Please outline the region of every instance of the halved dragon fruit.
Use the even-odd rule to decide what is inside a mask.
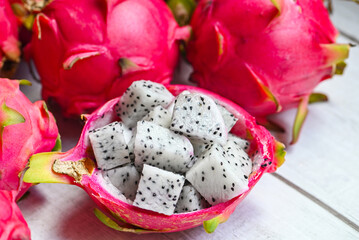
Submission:
[[[0,210],[0,239],[30,239],[30,232],[25,221],[21,215],[20,211],[16,205],[16,201],[25,193],[32,184],[28,183],[24,183],[21,179],[23,171],[28,163],[28,159],[35,153],[46,152],[53,150],[59,151],[61,147],[59,140],[58,130],[53,115],[48,111],[44,102],[40,101],[33,103],[19,90],[19,83],[28,84],[30,82],[5,79],[0,78]]]
[[[190,86],[174,85],[167,87],[168,91],[176,97],[171,120],[170,130],[158,125],[154,122],[140,120],[134,128],[133,140],[127,142],[128,147],[134,149],[135,155],[134,163],[142,161],[143,167],[137,169],[140,173],[141,177],[139,181],[131,183],[131,188],[137,187],[136,196],[131,192],[131,199],[126,199],[127,190],[120,191],[122,183],[135,176],[133,165],[130,170],[116,168],[105,171],[99,168],[99,163],[95,157],[89,138],[92,131],[122,119],[118,115],[118,103],[123,102],[122,96],[109,101],[93,113],[86,117],[87,121],[77,146],[65,153],[46,153],[38,154],[30,159],[30,168],[25,172],[24,180],[33,183],[45,182],[73,184],[83,188],[113,220],[98,210],[94,212],[102,222],[113,228],[121,231],[141,233],[156,232],[170,232],[183,230],[203,224],[207,232],[212,232],[222,222],[228,218],[238,204],[249,192],[265,172],[272,172],[284,162],[284,146],[275,140],[266,129],[256,124],[255,119],[238,106],[227,100],[211,92]],[[246,152],[240,154],[234,149],[230,158],[227,152],[232,151],[232,146],[239,146],[236,140],[229,147],[227,139],[228,135],[226,126],[217,107],[216,102],[228,110],[237,121],[230,133],[249,142],[248,154],[255,160],[250,175],[244,172],[238,173],[242,169],[233,170],[232,165],[235,161],[242,162],[236,157],[246,157]],[[208,186],[209,182],[202,181],[202,174],[209,176],[214,170],[221,171],[212,176],[222,176],[218,181],[218,186],[213,192]],[[203,144],[210,143],[209,147],[202,149],[197,158],[193,156],[193,147],[186,135],[190,135],[198,144],[201,140]],[[205,127],[196,127],[190,128],[191,121],[183,122],[186,130],[182,132],[181,123],[185,118],[194,118],[194,125],[198,120],[200,125],[208,125],[207,132]],[[185,178],[190,182],[196,191],[183,187]],[[183,191],[194,198],[185,200]],[[117,179],[113,178],[117,171],[121,176]],[[186,131],[191,129],[200,136],[195,137],[194,133]],[[202,115],[210,118],[199,118],[198,113]],[[196,109],[195,104],[200,104],[200,110]],[[127,112],[126,116],[131,116],[132,112]],[[223,168],[220,160],[225,161]],[[207,160],[213,165],[206,165]],[[131,98],[136,99],[135,92]],[[167,168],[168,164],[175,167]],[[201,195],[205,197],[208,202],[204,200]],[[221,139],[219,142],[214,136]],[[110,180],[115,185],[109,184]],[[209,202],[214,206],[209,206]]]

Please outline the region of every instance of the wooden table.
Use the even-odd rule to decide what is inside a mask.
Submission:
[[[238,207],[226,223],[221,224],[213,234],[206,234],[201,226],[187,231],[166,234],[138,235],[117,232],[101,224],[94,215],[93,210],[96,206],[82,189],[72,186],[57,184],[41,184],[31,188],[29,197],[19,204],[22,211],[31,229],[33,240],[60,240],[153,239],[159,240],[164,239],[256,239],[323,239],[328,240],[359,239],[359,94],[359,47],[351,49],[348,66],[343,76],[337,76],[320,84],[316,90],[326,93],[330,98],[329,102],[311,105],[308,116],[298,143],[287,147],[286,163],[275,174],[266,174],[250,194]],[[359,5],[346,1],[334,1],[334,14],[332,18],[341,33],[338,42],[359,44]],[[63,139],[64,151],[74,146],[81,131],[81,124],[73,120],[65,120],[55,112]],[[296,111],[290,110],[277,115],[274,119],[288,130],[286,134],[275,135],[287,145],[290,139],[290,131]],[[40,85],[33,81],[33,86],[23,88],[31,100],[40,100]],[[31,78],[24,63],[19,70],[17,78]],[[188,73],[187,66],[182,65],[182,71]]]

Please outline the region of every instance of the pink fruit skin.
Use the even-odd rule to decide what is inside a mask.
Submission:
[[[114,1],[92,0],[66,1],[54,0],[36,17],[33,29],[34,34],[31,43],[27,49],[34,61],[43,85],[42,94],[45,100],[52,98],[61,106],[65,116],[77,115],[91,112],[108,100],[121,95],[134,80],[151,79],[156,82],[165,84],[170,82],[178,57],[178,41],[189,37],[189,27],[180,28],[163,0],[130,0]],[[120,63],[122,58],[122,68]]]
[[[188,59],[193,66],[194,70],[192,77],[201,87],[214,91],[230,99],[246,109],[251,114],[257,117],[263,117],[276,112],[296,107],[304,97],[309,95],[317,84],[333,75],[333,70],[336,63],[347,57],[347,50],[342,51],[335,48],[335,40],[338,33],[331,22],[322,0],[300,0],[296,1],[288,0],[247,0],[243,1],[229,0],[201,0],[198,5],[191,22],[193,34],[188,46]],[[266,87],[271,93],[264,90]]]
[[[19,90],[19,81],[0,78],[0,131],[2,128],[2,135],[0,135],[0,190],[13,190],[18,191],[17,200],[23,195],[32,184],[20,182],[20,176],[26,165],[30,156],[36,153],[50,151],[54,148],[58,134],[58,129],[53,115],[47,111],[46,106],[43,101],[38,101],[33,103]],[[7,114],[1,109],[4,104],[9,108],[21,114],[25,121],[20,123],[4,126],[3,124]]]
[[[30,161],[30,171],[32,168],[32,163],[43,162],[45,167],[41,171],[52,173],[53,179],[46,180],[46,182],[52,182],[72,184],[76,185],[84,189],[99,206],[106,208],[126,222],[137,227],[163,232],[170,232],[179,231],[195,227],[201,225],[203,222],[218,217],[219,222],[224,222],[234,210],[237,205],[241,202],[254,186],[265,172],[273,172],[283,162],[276,155],[277,149],[277,143],[268,131],[255,123],[255,119],[237,105],[230,101],[223,98],[218,95],[205,90],[194,87],[181,85],[172,85],[167,87],[172,94],[176,95],[185,90],[200,92],[211,96],[220,102],[238,118],[238,122],[234,127],[231,132],[243,138],[250,139],[250,154],[254,154],[258,151],[259,156],[262,158],[262,162],[249,178],[249,190],[227,202],[216,205],[212,207],[191,213],[175,214],[168,216],[139,208],[117,199],[107,190],[103,186],[103,179],[100,171],[93,167],[87,167],[92,174],[86,175],[82,175],[82,180],[76,181],[67,175],[60,175],[52,171],[52,165],[57,158],[63,161],[75,161],[87,159],[94,159],[88,136],[89,130],[94,129],[114,121],[119,120],[115,112],[114,107],[120,98],[116,98],[109,101],[93,113],[86,117],[87,121],[77,146],[65,153],[47,153],[35,155]],[[27,179],[27,174],[31,175],[28,170],[25,175]]]
[[[4,60],[19,61],[20,53],[19,45],[18,40],[18,25],[17,20],[11,9],[9,2],[6,0],[0,0],[0,68],[1,70]]]
[[[12,191],[0,190],[0,210],[1,208],[0,215],[0,240],[29,240],[31,239],[30,235],[30,231],[25,220],[22,215],[17,205],[15,200],[17,195],[17,191]]]

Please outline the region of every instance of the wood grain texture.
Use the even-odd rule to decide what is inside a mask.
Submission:
[[[359,225],[359,205],[356,203],[359,198],[359,179],[358,175],[359,163],[358,158],[359,154],[358,141],[359,131],[359,98],[358,94],[359,84],[359,48],[352,48],[348,62],[348,67],[344,75],[335,77],[331,80],[321,83],[316,90],[325,93],[329,96],[329,102],[325,103],[315,104],[309,106],[309,112],[298,143],[288,147],[287,161],[277,173],[282,176],[316,197],[341,213],[349,219]],[[286,129],[290,129],[295,113],[295,109],[280,114],[274,118],[278,122],[286,126]],[[283,142],[288,142],[287,135],[278,136],[285,141]],[[341,37],[339,40],[343,42],[348,41]]]
[[[356,3],[350,0],[333,0],[333,13],[331,17],[334,23],[339,30],[346,35],[348,35],[358,41],[359,39],[359,4]]]
[[[176,240],[209,239],[245,239],[249,240],[264,239],[338,239],[359,239],[359,233],[333,216],[293,189],[267,173],[256,187],[238,207],[228,221],[220,225],[213,234],[206,234],[202,226],[182,232],[163,234],[137,235],[117,232],[103,225],[97,220],[92,211],[96,206],[82,189],[73,186],[54,184],[43,184],[33,187],[30,195],[26,201],[20,202],[20,207],[32,231],[33,240],[51,239],[56,240],[83,240],[114,239],[118,240],[127,239],[138,239],[155,240],[170,239]]]

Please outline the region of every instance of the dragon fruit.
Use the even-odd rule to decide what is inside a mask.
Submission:
[[[307,113],[307,105],[309,101],[317,101],[326,99],[322,94],[311,95],[315,86],[335,73],[343,73],[344,61],[348,56],[349,44],[336,44],[335,40],[338,33],[330,21],[329,17],[322,0],[278,0],[266,1],[262,0],[248,1],[224,0],[218,1],[201,0],[198,4],[191,21],[193,32],[192,37],[188,44],[187,53],[188,58],[194,69],[192,79],[198,82],[199,86],[216,92],[230,99],[246,109],[249,113],[255,116],[259,122],[270,126],[270,122],[266,120],[266,116],[291,108],[298,108],[296,119],[293,129],[293,143],[298,139],[299,131]]]
[[[142,174],[137,191],[136,197],[134,201],[134,206],[137,206],[141,208],[150,210],[167,215],[172,215],[176,207],[176,204],[179,198],[185,179],[182,175],[176,174],[159,168],[144,164]]]
[[[27,49],[27,56],[33,59],[43,85],[42,95],[45,100],[53,99],[61,106],[65,116],[76,115],[92,111],[110,99],[119,96],[136,80],[147,79],[166,84],[170,82],[179,55],[178,42],[189,37],[189,28],[178,26],[172,14],[163,0],[134,0],[120,1],[80,0],[75,3],[70,0],[63,1],[53,0],[36,16],[33,28],[33,38]]]
[[[166,87],[172,95],[177,96],[174,110],[181,107],[178,100],[183,96],[205,96],[206,107],[213,106],[213,110],[221,115],[214,102],[217,102],[233,114],[237,121],[230,133],[249,142],[248,154],[253,157],[253,166],[248,179],[243,180],[245,184],[241,185],[244,173],[236,177],[227,161],[225,165],[228,175],[228,189],[235,188],[235,194],[226,194],[228,200],[221,196],[217,197],[216,201],[212,201],[212,195],[208,200],[216,205],[211,206],[207,203],[193,212],[174,213],[176,207],[181,209],[183,202],[177,205],[180,200],[184,182],[185,174],[189,180],[190,171],[200,173],[200,175],[205,164],[201,164],[202,159],[193,158],[192,166],[186,173],[174,173],[149,165],[145,162],[142,169],[136,169],[141,172],[141,177],[138,183],[134,182],[125,190],[120,191],[106,179],[110,179],[109,172],[115,176],[114,169],[106,172],[99,168],[89,139],[90,131],[100,128],[114,122],[123,120],[117,114],[118,103],[123,101],[122,96],[109,101],[86,118],[87,122],[84,127],[78,144],[72,149],[63,153],[41,153],[31,157],[29,167],[24,176],[24,181],[32,183],[47,182],[72,184],[83,188],[105,213],[95,209],[96,216],[105,224],[112,228],[121,231],[140,233],[180,231],[203,224],[207,232],[213,232],[217,225],[225,221],[258,181],[265,172],[272,172],[284,162],[284,146],[275,140],[266,129],[256,124],[255,119],[238,106],[228,100],[208,91],[194,87],[178,85],[170,85]],[[148,126],[162,127],[152,122],[141,121],[132,129],[136,133],[134,139],[135,163],[139,153],[148,155],[151,151],[161,155],[160,150],[153,150],[149,140],[147,148],[143,147],[146,142],[146,137],[172,139],[164,136],[159,130],[148,132]],[[133,201],[122,194],[137,185],[136,195]],[[222,148],[218,156],[211,157],[211,161],[227,154],[224,148],[217,143],[212,143],[212,148]],[[203,124],[212,124],[210,120],[202,118]],[[177,131],[176,135],[185,138],[185,134]],[[223,131],[228,135],[222,118]],[[190,152],[179,145],[178,149]],[[201,155],[210,154],[211,149],[207,149],[207,153]],[[164,148],[168,148],[167,143],[163,142]],[[191,103],[187,99],[183,104]],[[131,145],[134,141],[129,141],[127,145]],[[116,184],[120,179],[112,180]],[[194,206],[187,205],[188,210]],[[130,178],[130,173],[129,177],[121,178],[126,180]],[[199,103],[204,101],[199,97]],[[140,149],[137,142],[141,142]],[[125,101],[125,105],[131,103]],[[213,116],[215,121],[219,120]],[[192,201],[197,201],[193,197]]]
[[[53,116],[47,109],[44,101],[38,101],[32,104],[19,89],[19,83],[28,84],[25,80],[19,81],[0,78],[0,210],[0,239],[30,239],[30,232],[25,221],[16,205],[16,201],[27,191],[31,184],[22,182],[21,177],[31,155],[36,153],[57,150],[61,148],[58,136],[58,130]]]
[[[142,80],[134,82],[126,91],[123,95],[120,102],[116,105],[116,111],[118,115],[127,126],[132,127],[136,125],[138,121],[142,119],[145,116],[159,104],[159,106],[166,107],[173,101],[174,97],[164,86],[160,84]],[[132,102],[131,104],[128,102]],[[132,101],[130,100],[135,99]]]
[[[198,141],[211,142],[215,141],[221,144],[225,144],[227,140],[227,129],[220,111],[217,107],[213,99],[209,97],[194,93],[182,94],[175,99],[175,104],[173,112],[172,122],[170,128],[171,130],[180,132],[184,134],[194,141]]]
[[[47,109],[46,104],[42,101],[31,103],[27,97],[20,91],[19,84],[29,82],[4,79],[0,79],[0,170],[1,179],[0,184],[0,190],[16,190],[19,192],[17,199],[21,197],[32,184],[22,183],[19,178],[31,155],[42,152],[47,152],[53,149],[58,150],[60,146],[58,131],[53,115]]]
[[[183,136],[176,134],[170,130],[150,122],[142,121],[137,124],[137,134],[135,140],[134,153],[135,151],[135,165],[140,166],[146,164],[174,172],[179,173],[185,173],[191,165],[193,157],[193,148],[189,140]],[[151,149],[151,151],[146,151],[147,149]]]
[[[252,162],[248,155],[245,151],[247,142],[242,139],[230,134],[230,135],[226,144],[224,147],[224,151],[226,152],[227,156],[226,158],[228,163],[230,164],[232,169],[236,172],[236,175],[240,175],[240,173],[243,173],[244,178],[247,179],[250,174],[252,170]]]
[[[169,128],[169,127],[171,123],[171,119],[173,111],[173,105],[167,109],[160,105],[158,106],[157,106],[148,113],[142,120],[156,123],[158,125],[165,128]]]
[[[248,180],[242,175],[237,175],[235,171],[232,171],[232,167],[226,158],[226,152],[222,146],[218,144],[214,144],[205,154],[201,156],[197,162],[193,166],[186,174],[186,178],[201,194],[211,205],[225,202],[239,195],[248,190]]]
[[[13,69],[11,62],[19,62],[20,58],[20,53],[18,37],[18,25],[17,20],[11,9],[10,5],[8,0],[0,0],[0,76],[9,76],[13,74]],[[7,67],[5,63],[9,63]]]
[[[174,212],[177,213],[181,213],[197,211],[201,209],[204,209],[211,206],[208,203],[199,193],[192,185],[185,185],[183,187],[180,195]]]
[[[0,190],[0,237],[1,240],[10,240],[14,239],[27,240],[31,239],[30,235],[30,231],[25,220],[22,215],[16,203],[17,190],[10,191],[4,190]]]
[[[106,170],[106,175],[109,179],[112,184],[122,192],[125,197],[130,200],[133,201],[136,195],[138,185],[140,177],[139,173],[134,165],[130,163],[120,167],[111,169],[107,171]]]
[[[97,160],[98,168],[106,170],[120,166],[130,162],[130,158],[127,143],[124,136],[124,128],[122,123],[118,122],[114,122],[107,125],[99,129],[92,130],[89,134],[89,138],[93,148],[94,154]]]

